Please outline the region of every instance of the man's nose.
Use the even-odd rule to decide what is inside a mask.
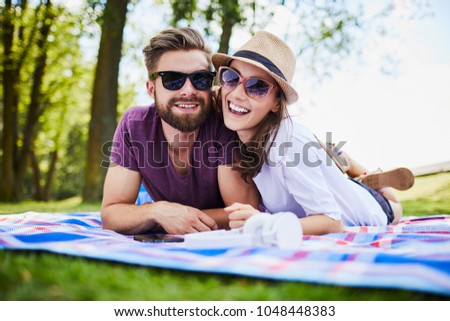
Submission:
[[[188,76],[183,86],[180,90],[180,94],[183,96],[190,96],[195,93],[197,92],[197,90],[193,85]]]

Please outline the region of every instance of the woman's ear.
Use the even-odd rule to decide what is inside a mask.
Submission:
[[[275,104],[275,105],[271,110],[271,112],[276,113],[280,110],[281,106],[281,99],[279,98],[277,98]]]

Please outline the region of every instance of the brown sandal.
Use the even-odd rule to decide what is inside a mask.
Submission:
[[[403,191],[407,190],[413,186],[414,182],[414,175],[409,169],[405,168],[397,168],[392,170],[384,172],[380,172],[369,174],[361,178],[361,182],[376,190],[378,190],[384,187],[391,187],[395,189]]]

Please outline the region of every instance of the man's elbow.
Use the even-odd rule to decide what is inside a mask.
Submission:
[[[108,208],[106,208],[102,207],[100,212],[101,216],[102,225],[103,229],[112,230],[114,230],[112,222],[110,213],[108,213]]]

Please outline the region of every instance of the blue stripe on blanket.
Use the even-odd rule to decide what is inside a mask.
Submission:
[[[15,215],[0,215],[0,249],[17,250],[36,250],[132,264],[191,271],[239,275],[277,280],[287,280],[351,286],[378,287],[415,290],[450,295],[450,215],[440,215],[412,218],[404,218],[398,225],[383,227],[349,227],[342,233],[319,236],[303,236],[302,248],[297,251],[280,250],[276,248],[236,248],[209,250],[190,250],[183,248],[181,244],[153,244],[136,242],[129,236],[121,235],[112,231],[102,229],[99,213],[54,214],[29,212]]]
[[[77,219],[70,219],[66,220],[59,221],[59,223],[64,224],[64,223],[67,224],[73,224],[81,226],[89,227],[90,225],[86,223],[81,220]]]
[[[29,235],[15,235],[16,238],[22,242],[27,243],[36,243],[57,242],[61,242],[74,241],[84,239],[88,237],[86,236],[77,235],[65,233],[52,232],[54,233],[44,233]]]

